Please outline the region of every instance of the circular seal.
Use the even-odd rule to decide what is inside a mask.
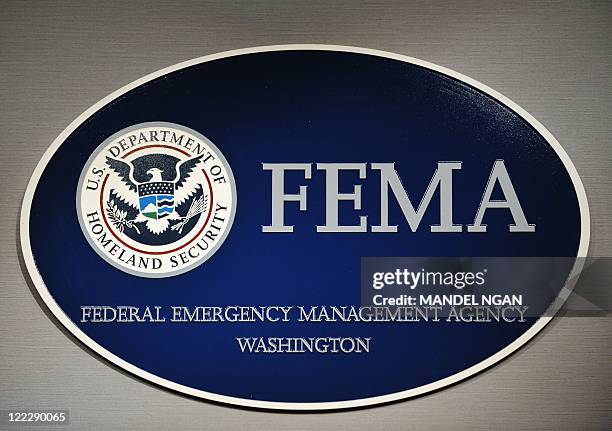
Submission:
[[[234,178],[228,163],[217,147],[207,138],[195,131],[177,124],[156,122],[137,124],[122,130],[103,141],[92,154],[82,170],[77,191],[77,212],[81,228],[90,245],[106,261],[122,271],[142,277],[157,278],[173,276],[190,270],[202,264],[216,252],[225,239],[232,225],[236,207],[236,191]]]

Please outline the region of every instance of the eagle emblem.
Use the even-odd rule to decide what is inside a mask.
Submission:
[[[199,266],[214,254],[227,237],[233,221],[236,207],[236,185],[230,166],[221,151],[207,138],[199,132],[179,124],[164,122],[149,122],[132,125],[108,137],[94,150],[83,168],[77,190],[77,213],[83,233],[95,252],[117,269],[133,275],[149,278],[161,278],[180,274]]]
[[[114,181],[112,193],[118,200],[110,199],[107,205],[107,213],[113,224],[122,231],[127,227],[140,234],[139,225],[144,225],[147,231],[154,235],[161,235],[170,228],[180,234],[189,221],[207,210],[208,197],[204,192],[202,186],[192,174],[202,159],[201,155],[181,162],[177,159],[163,154],[151,154],[129,162],[106,156],[106,164],[119,181]],[[178,210],[190,201],[189,209],[181,215]],[[130,220],[127,214],[138,214]]]

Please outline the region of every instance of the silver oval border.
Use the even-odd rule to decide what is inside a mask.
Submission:
[[[415,388],[390,394],[360,399],[333,402],[293,403],[261,401],[221,395],[196,389],[161,378],[137,367],[116,356],[92,340],[72,322],[52,298],[36,268],[30,244],[29,221],[32,201],[37,184],[47,164],[62,142],[79,126],[99,109],[132,89],[171,72],[202,63],[223,58],[255,53],[276,51],[309,50],[348,52],[383,57],[413,64],[447,75],[474,87],[504,104],[528,122],[545,138],[561,159],[572,180],[579,203],[581,219],[581,236],[577,257],[586,257],[590,240],[590,215],[586,193],[578,172],[564,149],[548,130],[531,115],[511,100],[480,82],[444,67],[411,57],[373,49],[336,45],[314,44],[289,44],[256,47],[233,50],[200,57],[165,68],[134,81],[105,97],[80,115],[54,140],[37,165],[28,184],[22,205],[20,224],[20,241],[26,268],[39,294],[52,313],[74,336],[95,352],[116,365],[139,377],[166,388],[192,396],[217,402],[254,408],[282,410],[334,410],[368,406],[395,401],[424,394],[461,381],[495,364],[515,351],[532,338],[551,321],[553,317],[542,317],[526,332],[510,344],[485,360],[449,377]],[[582,270],[583,260],[578,258],[567,280],[575,280]],[[573,286],[568,285],[557,298],[564,300]]]
[[[101,258],[114,267],[128,274],[144,278],[167,278],[188,272],[198,267],[211,258],[219,249],[226,239],[231,230],[235,216],[238,200],[235,179],[231,167],[223,154],[217,146],[209,139],[198,131],[177,123],[163,122],[145,122],[129,126],[115,133],[104,140],[92,153],[86,162],[81,172],[77,188],[76,201],[77,217],[83,234],[92,248]],[[162,273],[145,273],[131,270],[121,266],[106,256],[96,245],[86,228],[81,209],[81,192],[85,179],[87,171],[94,159],[107,145],[118,137],[131,131],[145,127],[165,127],[180,130],[193,135],[199,139],[215,151],[227,171],[230,182],[230,186],[233,196],[233,203],[227,227],[223,234],[209,252],[207,256],[180,269],[161,274]]]

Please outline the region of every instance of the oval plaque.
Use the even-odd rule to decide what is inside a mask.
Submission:
[[[565,297],[588,249],[590,228],[586,195],[576,170],[557,140],[536,120],[510,100],[475,80],[420,60],[374,50],[322,45],[288,45],[237,50],[195,59],[146,76],[106,97],[78,117],[53,143],[36,168],[25,194],[20,225],[21,245],[27,270],[42,299],[61,324],[92,350],[132,374],[172,390],[214,401],[270,409],[333,409],[371,405],[419,395],[462,380],[503,359],[541,331]]]

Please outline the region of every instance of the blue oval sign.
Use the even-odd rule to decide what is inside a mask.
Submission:
[[[153,73],[115,92],[82,114],[53,143],[33,173],[23,204],[20,232],[26,268],[41,297],[58,320],[89,348],[129,372],[167,388],[201,398],[246,406],[279,409],[331,409],[370,405],[418,395],[457,382],[501,360],[529,340],[550,321],[588,249],[590,229],[586,195],[574,166],[555,138],[528,113],[497,92],[456,72],[416,59],[374,50],[321,45],[289,45],[238,50],[199,58]]]

